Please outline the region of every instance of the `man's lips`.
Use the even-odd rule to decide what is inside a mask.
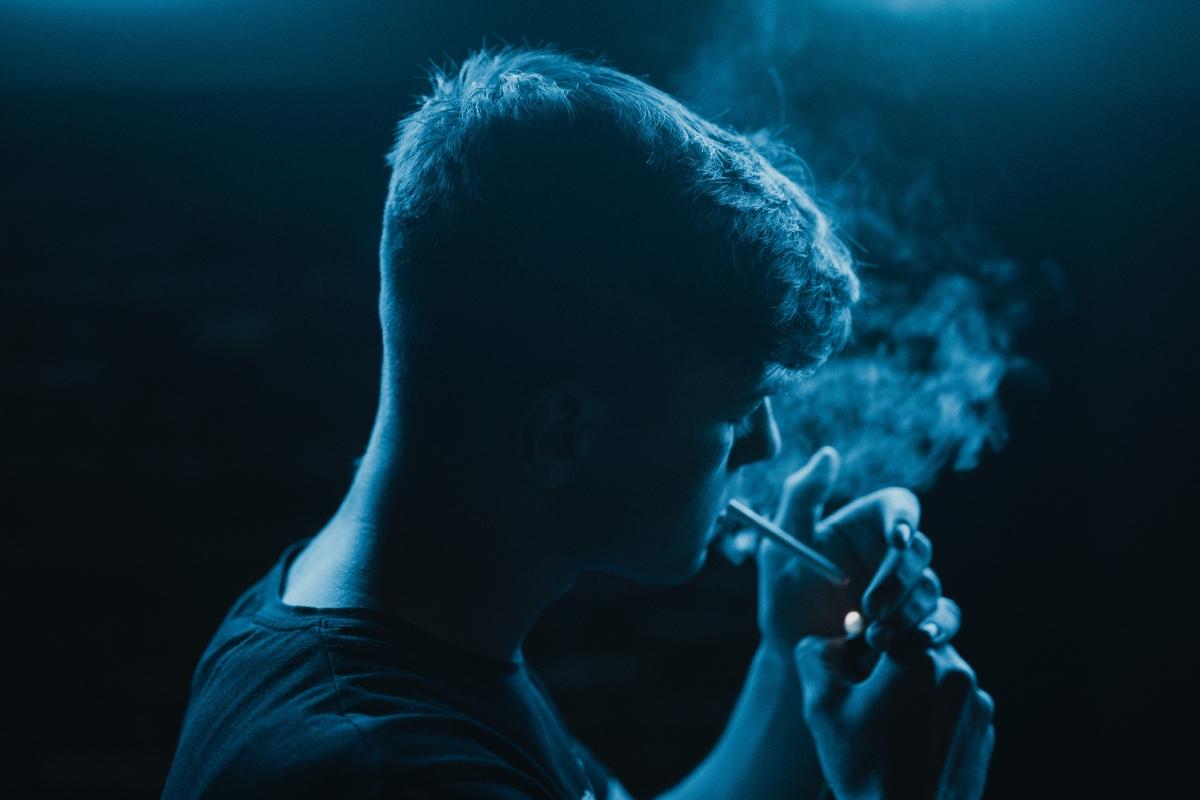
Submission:
[[[710,545],[715,544],[727,559],[736,566],[753,557],[758,545],[759,536],[740,522],[736,516],[730,513],[727,504],[716,517],[707,541]]]

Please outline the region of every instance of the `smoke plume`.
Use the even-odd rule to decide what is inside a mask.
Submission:
[[[837,447],[844,460],[836,495],[844,500],[890,484],[927,490],[946,467],[964,471],[976,466],[985,450],[1002,448],[1008,434],[998,392],[1005,378],[1037,370],[1014,350],[1015,336],[1048,299],[1060,295],[1058,271],[1054,263],[1023,264],[1010,257],[947,198],[939,182],[935,156],[904,151],[893,143],[896,126],[926,124],[896,111],[897,99],[919,96],[930,65],[884,18],[822,4],[730,3],[721,11],[718,32],[676,79],[675,90],[700,111],[743,130],[766,127],[805,158],[814,175],[810,189],[827,208],[856,257],[867,297],[857,310],[852,344],[794,392],[773,400],[785,445],[777,460],[751,469],[743,493],[760,508],[771,508],[781,479],[824,443]]]

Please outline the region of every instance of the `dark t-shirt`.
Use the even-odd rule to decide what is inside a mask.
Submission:
[[[303,542],[289,548],[275,568],[237,601],[214,636],[196,670],[178,748],[164,792],[164,798],[286,797],[387,798],[539,798],[603,800],[607,795],[607,773],[570,734],[542,685],[525,662],[494,661],[442,642],[393,615],[363,609],[316,609],[285,605],[280,599],[290,561]]]

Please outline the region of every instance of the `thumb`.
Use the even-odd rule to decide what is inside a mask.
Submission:
[[[805,709],[828,706],[840,698],[844,692],[847,684],[840,671],[841,655],[845,640],[816,636],[807,636],[800,641],[793,652],[802,690]]]
[[[780,504],[775,520],[776,524],[806,543],[811,542],[814,529],[822,514],[823,507],[833,490],[840,467],[840,457],[834,448],[826,446],[819,449],[801,469],[791,474],[784,482]]]

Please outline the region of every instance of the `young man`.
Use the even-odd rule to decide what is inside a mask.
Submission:
[[[436,74],[431,92],[398,128],[381,246],[383,358],[380,404],[369,445],[344,503],[320,534],[289,549],[271,573],[236,602],[201,660],[165,797],[622,798],[626,791],[571,736],[522,656],[522,641],[535,620],[585,570],[603,570],[657,583],[683,581],[699,571],[741,467],[774,456],[780,443],[768,396],[817,368],[845,339],[858,286],[845,252],[809,196],[784,174],[796,164],[784,151],[715,126],[643,82],[609,68],[541,50],[476,53],[454,75]],[[824,782],[838,798],[979,796],[991,748],[991,703],[947,642],[958,628],[957,610],[941,596],[913,495],[899,488],[868,495],[821,521],[821,508],[836,478],[837,455],[824,449],[786,483],[778,522],[832,557],[853,577],[848,589],[831,588],[768,543],[759,551],[761,643],[728,729],[708,759],[669,794],[674,798],[814,797]],[[844,613],[860,606],[871,623],[865,655],[839,637]]]

